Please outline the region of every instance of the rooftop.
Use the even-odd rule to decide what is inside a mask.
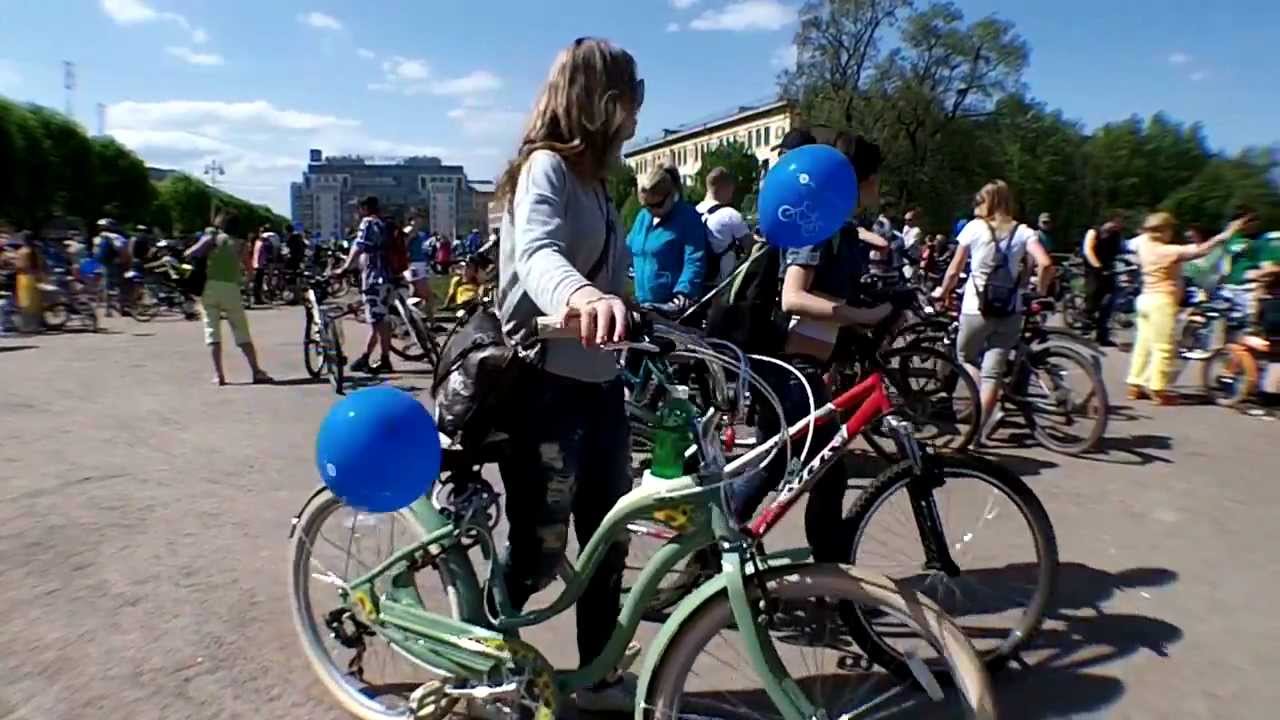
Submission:
[[[624,146],[624,156],[670,142],[684,136],[691,135],[730,123],[742,117],[785,106],[788,101],[774,94],[751,102],[710,114],[673,128],[664,128],[661,133],[634,140]]]

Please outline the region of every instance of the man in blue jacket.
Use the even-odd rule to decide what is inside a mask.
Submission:
[[[707,243],[706,229],[697,210],[682,198],[678,175],[673,168],[657,168],[642,179],[639,185],[639,197],[643,205],[627,238],[627,245],[633,257],[636,300],[641,303],[671,304],[678,309],[686,307],[698,299],[704,276],[704,255]]]

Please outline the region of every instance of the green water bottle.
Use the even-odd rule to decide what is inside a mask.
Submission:
[[[654,447],[652,458],[651,474],[657,478],[671,479],[683,476],[686,451],[694,444],[693,423],[696,411],[689,399],[689,387],[680,385],[671,386],[667,399],[657,413],[657,423],[654,434]]]

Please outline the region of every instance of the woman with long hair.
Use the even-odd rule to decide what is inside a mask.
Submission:
[[[985,424],[978,440],[983,440],[1000,420],[996,410],[1008,356],[1020,339],[1022,324],[1021,294],[1026,285],[1020,275],[1024,257],[1029,254],[1038,268],[1036,288],[1048,288],[1053,276],[1053,263],[1034,230],[1013,219],[1014,205],[1012,193],[1004,180],[994,180],[985,185],[974,198],[974,219],[966,224],[959,234],[957,248],[935,297],[950,299],[960,276],[972,256],[971,270],[962,299],[957,350],[968,370],[980,382],[982,414]]]
[[[604,40],[582,37],[559,53],[539,94],[515,158],[500,179],[496,193],[505,205],[500,247],[498,308],[505,330],[514,342],[529,346],[535,339],[535,320],[539,315],[579,316],[581,338],[543,341],[536,376],[520,384],[509,421],[510,451],[500,468],[507,495],[508,536],[506,583],[516,608],[553,579],[565,551],[571,515],[580,544],[585,544],[618,499],[631,489],[629,428],[615,356],[599,346],[626,339],[628,309],[621,298],[626,286],[626,253],[605,181],[609,168],[620,159],[622,144],[633,136],[645,89],[632,56]],[[601,654],[619,616],[626,543],[621,540],[610,549],[577,604],[578,650],[583,667]],[[591,711],[632,711],[634,690],[617,678],[577,693],[578,707]]]
[[[1136,302],[1137,330],[1127,381],[1129,398],[1134,400],[1150,397],[1163,406],[1177,404],[1178,398],[1166,390],[1175,358],[1175,329],[1182,293],[1182,267],[1184,262],[1205,256],[1235,234],[1240,226],[1235,221],[1222,233],[1208,240],[1191,244],[1177,244],[1175,240],[1176,220],[1168,212],[1157,212],[1148,216],[1143,226],[1143,233],[1136,242],[1136,252],[1142,273],[1142,291]]]

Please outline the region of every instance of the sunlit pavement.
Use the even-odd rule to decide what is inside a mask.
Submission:
[[[113,318],[104,334],[0,338],[0,627],[6,640],[0,659],[0,718],[342,718],[323,694],[297,648],[286,602],[286,540],[290,517],[318,480],[312,466],[314,431],[334,397],[329,387],[306,379],[301,356],[302,311],[282,309],[249,314],[263,364],[282,383],[273,387],[252,387],[238,352],[226,353],[230,387],[214,388],[199,324],[163,318],[146,325]],[[1280,703],[1280,625],[1273,601],[1278,585],[1280,423],[1207,407],[1162,408],[1121,400],[1125,356],[1111,355],[1104,363],[1115,410],[1105,453],[1079,460],[995,443],[992,455],[1016,468],[1039,494],[1053,519],[1063,562],[1058,607],[1026,662],[997,679],[1005,718],[1268,718]],[[529,638],[547,641],[554,661],[572,664],[571,621],[563,620]],[[771,549],[802,542],[798,523],[789,521],[770,540]],[[401,387],[425,392],[428,376],[407,371],[391,379]],[[350,325],[348,343],[363,342],[365,327]]]

